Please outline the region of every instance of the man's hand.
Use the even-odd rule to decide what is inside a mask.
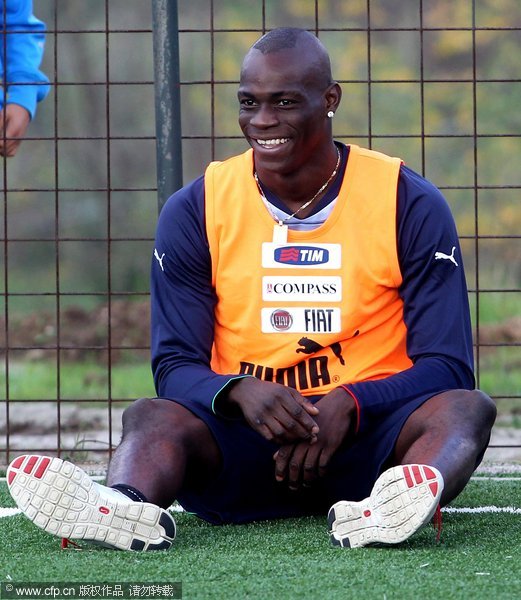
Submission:
[[[278,482],[286,481],[290,489],[296,490],[301,486],[308,487],[318,478],[323,476],[332,457],[345,439],[349,436],[356,425],[356,407],[354,399],[342,388],[336,388],[328,393],[314,405],[320,410],[317,419],[320,429],[318,433],[316,443],[311,444],[305,441],[294,444],[283,445],[274,455],[275,465],[275,476]]]
[[[285,444],[305,440],[307,444],[313,444],[316,439],[319,429],[314,418],[318,413],[318,409],[308,401],[296,390],[279,384],[259,380],[253,377],[247,377],[240,380],[231,387],[227,397],[228,403],[237,405],[241,410],[244,417],[251,427],[269,441],[274,441],[279,444]]]
[[[30,115],[28,111],[20,105],[14,104],[8,104],[0,112],[0,147],[0,155],[10,157],[15,155],[21,143],[30,122]],[[7,138],[20,138],[18,139],[5,139]]]

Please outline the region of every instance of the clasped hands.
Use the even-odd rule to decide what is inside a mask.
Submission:
[[[291,490],[312,486],[313,481],[323,476],[333,455],[354,428],[356,408],[353,398],[342,388],[333,389],[314,404],[310,402],[296,390],[276,383],[262,381],[250,376],[237,381],[229,391],[227,401],[238,406],[249,425],[266,439],[281,445],[274,455],[276,481],[285,482]]]

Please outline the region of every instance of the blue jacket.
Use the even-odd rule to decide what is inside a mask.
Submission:
[[[39,69],[43,55],[45,39],[45,24],[34,17],[32,13],[32,0],[0,0],[0,19],[2,26],[2,33],[0,51],[0,66],[4,87],[0,92],[0,110],[7,103],[17,104],[27,109],[32,119],[35,115],[37,103],[46,97],[50,89],[49,80]]]

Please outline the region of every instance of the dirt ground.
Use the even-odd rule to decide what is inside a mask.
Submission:
[[[56,347],[58,331],[61,345],[64,349],[60,351],[64,360],[79,360],[86,357],[92,347],[107,347],[110,329],[110,343],[113,348],[142,348],[143,357],[148,358],[150,309],[148,301],[113,300],[110,304],[104,304],[90,310],[75,306],[63,307],[58,325],[56,312],[44,311],[35,312],[28,315],[11,315],[9,321],[9,347],[25,347],[31,359],[38,359],[38,349]],[[521,317],[514,317],[497,324],[480,326],[479,339],[481,344],[521,343]],[[0,354],[5,346],[5,318],[0,314]],[[111,353],[112,361],[117,361],[121,356],[121,351],[113,349]],[[98,359],[105,363],[107,358],[101,353],[97,353]],[[493,348],[484,347],[481,352],[491,352]]]
[[[112,426],[109,430],[109,409],[90,408],[66,404],[60,408],[60,434],[58,438],[58,408],[56,403],[44,403],[27,405],[16,403],[9,407],[9,438],[10,458],[27,451],[56,454],[56,449],[59,445],[63,449],[62,456],[69,457],[79,464],[87,464],[95,470],[103,470],[109,456],[108,452],[109,446],[116,447],[120,439],[122,408],[114,406],[111,411]],[[498,448],[490,447],[486,452],[483,467],[508,463],[521,465],[521,429],[509,426],[508,420],[503,419],[494,426],[490,446],[510,446]],[[7,432],[5,416],[6,412],[5,403],[0,403],[0,435],[6,440]],[[7,462],[5,452],[0,452],[0,468],[4,468]]]
[[[144,358],[148,360],[150,310],[148,302],[115,300],[108,304],[104,304],[90,310],[75,306],[64,307],[60,312],[59,323],[55,312],[40,311],[25,315],[12,315],[9,320],[9,348],[26,348],[26,357],[35,361],[41,356],[48,356],[47,348],[56,348],[59,333],[62,360],[75,361],[90,358],[98,359],[104,365],[107,361],[106,352],[94,351],[88,349],[108,347],[110,338],[112,363],[117,362],[122,356],[125,348],[141,349],[132,353],[140,352]],[[5,319],[0,315],[0,355],[5,347]],[[17,352],[17,359],[24,356]]]

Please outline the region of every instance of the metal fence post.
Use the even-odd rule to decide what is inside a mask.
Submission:
[[[158,201],[159,211],[170,195],[183,186],[182,157],[182,143],[180,97],[179,37],[178,32],[178,5],[177,0],[152,0],[155,89],[155,104]]]

